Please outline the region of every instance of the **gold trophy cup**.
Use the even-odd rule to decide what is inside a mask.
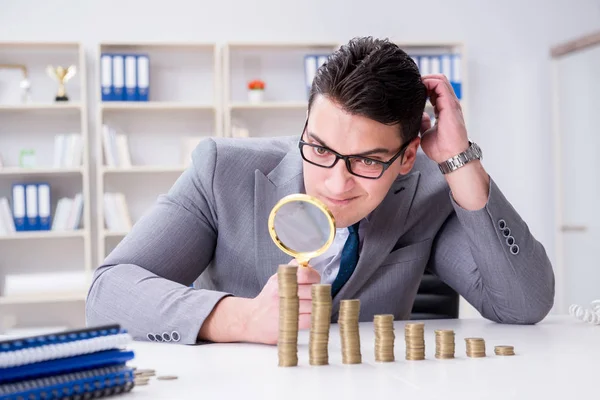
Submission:
[[[59,84],[58,92],[55,98],[56,101],[68,101],[69,99],[66,93],[65,88],[65,83],[69,81],[77,72],[77,69],[75,65],[72,65],[66,68],[60,66],[54,67],[50,64],[47,68],[47,72],[50,77],[56,80]]]

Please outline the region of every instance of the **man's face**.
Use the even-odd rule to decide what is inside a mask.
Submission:
[[[398,157],[379,179],[367,179],[353,175],[348,171],[344,161],[340,160],[331,168],[325,168],[303,161],[305,192],[324,202],[333,214],[338,228],[350,226],[365,217],[381,203],[398,174],[407,174],[413,166],[419,142],[418,137],[407,147],[403,157]],[[343,155],[357,155],[377,149],[381,150],[364,156],[381,161],[387,162],[400,150],[403,144],[398,126],[389,126],[364,117],[346,113],[338,105],[320,95],[313,103],[308,121],[308,125],[302,139],[308,143],[324,146]],[[305,151],[311,151],[307,146]]]

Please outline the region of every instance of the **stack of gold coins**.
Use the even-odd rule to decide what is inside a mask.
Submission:
[[[484,338],[466,338],[466,355],[473,358],[484,357],[486,356],[485,343]]]
[[[494,351],[495,349],[495,354],[501,356],[511,356],[515,355],[513,346],[503,345],[497,345],[499,346],[495,346]]]
[[[277,272],[278,276],[279,308],[279,330],[278,345],[279,367],[298,366],[297,346],[298,340],[299,306],[297,275],[298,266],[290,265],[280,265]]]
[[[393,314],[374,315],[375,345],[375,360],[382,362],[391,362],[395,360],[394,351],[394,342],[395,338],[394,329],[394,318]]]
[[[435,357],[439,359],[449,359],[454,358],[455,350],[455,335],[453,330],[435,330],[436,350]]]
[[[311,288],[312,309],[311,316],[311,325],[309,341],[309,365],[327,365],[329,360],[328,357],[328,345],[332,306],[331,284],[313,284]]]
[[[340,309],[338,321],[342,346],[342,364],[358,364],[362,362],[362,358],[360,346],[359,323],[360,303],[360,299],[352,299],[350,300],[341,300],[340,305]]]
[[[424,324],[425,323],[407,323],[405,326],[406,360],[424,360],[425,358]]]

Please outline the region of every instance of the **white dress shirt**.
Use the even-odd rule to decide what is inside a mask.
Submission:
[[[321,274],[321,283],[325,283],[332,284],[337,276],[339,269],[342,251],[345,243],[349,235],[349,231],[348,228],[337,228],[335,237],[333,242],[326,252],[319,256],[310,260],[309,264]]]

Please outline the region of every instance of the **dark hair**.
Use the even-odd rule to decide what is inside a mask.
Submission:
[[[404,141],[409,141],[418,136],[427,95],[418,67],[411,57],[395,44],[386,39],[375,39],[371,37],[354,38],[334,52],[323,66],[318,69],[311,87],[308,106],[310,110],[316,97],[322,95],[341,106],[343,110],[351,114],[360,115],[387,125],[399,124]]]

